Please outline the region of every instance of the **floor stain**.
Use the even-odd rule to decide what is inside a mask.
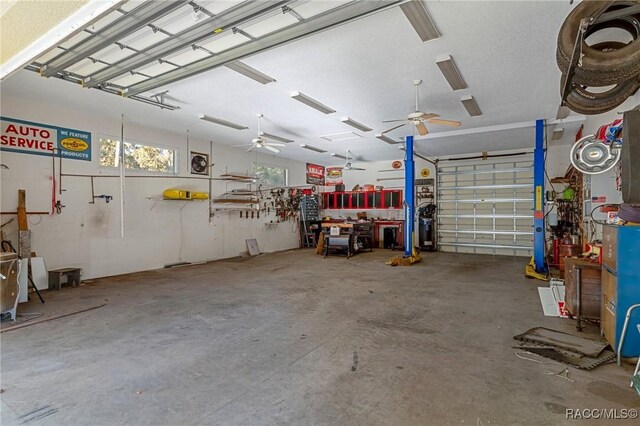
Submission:
[[[568,407],[561,404],[559,404],[552,402],[544,402],[545,408],[550,412],[557,414],[566,414]]]
[[[628,387],[627,388],[605,381],[591,381],[587,386],[587,390],[592,394],[600,397],[609,401],[621,404],[627,407],[640,407],[640,400],[632,388]]]

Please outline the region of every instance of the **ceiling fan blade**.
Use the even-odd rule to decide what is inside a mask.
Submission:
[[[404,124],[399,125],[391,128],[387,130],[382,132],[382,134],[384,134],[392,131],[401,127],[405,126],[408,123],[404,123]],[[405,121],[407,120],[402,120]]]
[[[269,145],[263,145],[264,148],[271,151],[275,153],[279,153],[281,151]]]
[[[255,145],[252,146],[244,152],[250,152],[254,150],[254,149],[258,147]]]
[[[398,122],[402,121],[406,121],[406,119],[398,119],[394,120],[387,120],[381,122],[383,123]]]
[[[428,134],[428,130],[424,124],[425,123],[420,122],[416,124],[416,129],[417,127],[418,133],[422,136],[426,135]]]
[[[262,144],[265,146],[277,146],[284,147],[287,145],[283,143],[267,142]]]
[[[433,113],[423,113],[419,118],[427,120],[434,118],[439,117],[439,114]]]
[[[234,145],[229,147],[246,147],[253,146],[253,144],[242,144],[240,145]]]
[[[461,122],[452,120],[448,120],[436,118],[432,118],[434,119],[428,119],[427,121],[432,124],[436,124],[449,126],[454,127],[459,127],[461,124]]]

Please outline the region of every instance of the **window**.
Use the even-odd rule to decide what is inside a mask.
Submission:
[[[177,173],[176,160],[176,150],[168,148],[154,146],[128,142],[124,142],[125,169],[144,171],[168,173]],[[120,157],[120,141],[106,137],[100,139],[100,166],[105,167],[119,167]]]
[[[288,182],[288,170],[284,167],[268,165],[254,162],[253,165],[252,172],[256,177],[258,183],[267,186],[275,187],[282,186],[287,186]]]

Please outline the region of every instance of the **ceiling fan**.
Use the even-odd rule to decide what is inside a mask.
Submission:
[[[268,141],[269,138],[277,138],[273,136],[266,136],[266,134],[260,130],[260,121],[264,114],[257,114],[258,126],[258,135],[256,138],[252,139],[251,144],[236,145],[232,147],[241,147],[250,146],[245,152],[250,152],[255,149],[264,148],[275,153],[279,153],[281,151],[274,147],[282,147],[287,146],[283,143],[271,142]],[[277,137],[280,139],[285,140],[287,139]]]
[[[458,127],[462,124],[458,121],[440,119],[438,114],[422,112],[419,110],[418,95],[418,89],[423,80],[413,80],[415,87],[415,112],[409,114],[406,119],[390,120],[383,121],[383,123],[405,121],[405,123],[394,127],[381,133],[384,134],[408,124],[413,124],[421,136],[427,135],[429,132],[425,124],[426,123],[430,124],[443,125],[454,127]]]
[[[353,167],[351,162],[350,155],[355,159],[355,155],[354,157],[350,150],[347,150],[346,153],[346,157],[345,162],[346,160],[345,166],[343,166],[343,170],[356,170],[363,171],[367,169],[357,167]]]

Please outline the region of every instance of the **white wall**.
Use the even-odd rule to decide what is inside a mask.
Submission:
[[[174,188],[208,192],[207,180],[130,178],[126,180],[125,205],[125,239],[120,237],[119,182],[118,178],[95,178],[95,193],[113,195],[113,200],[107,205],[102,199],[91,205],[91,187],[89,178],[63,177],[64,194],[59,197],[65,207],[60,215],[29,215],[29,222],[32,233],[32,250],[45,259],[48,269],[64,267],[82,267],[85,279],[159,268],[167,264],[184,261],[192,262],[231,257],[246,252],[245,238],[257,238],[261,251],[268,252],[298,247],[298,236],[293,223],[281,223],[276,229],[266,230],[265,222],[276,219],[273,213],[270,218],[240,219],[238,212],[219,212],[209,221],[207,201],[167,201],[161,199],[163,189]],[[64,160],[63,173],[114,175],[118,171],[99,167],[98,139],[102,135],[120,136],[120,115],[117,110],[108,116],[97,116],[88,111],[75,110],[66,105],[46,105],[2,95],[2,116],[92,132],[93,161]],[[16,211],[18,188],[27,190],[27,211],[51,211],[52,162],[50,157],[2,152],[0,161],[10,168],[1,170],[1,207],[3,212]],[[241,150],[214,145],[213,154],[213,177],[218,176],[227,169],[231,172],[245,172],[251,169],[252,160],[289,168],[289,184],[298,185],[305,183],[305,164],[270,155],[249,154]],[[185,128],[170,134],[144,125],[144,117],[125,117],[125,139],[174,147],[179,150],[179,176],[190,176]],[[243,185],[214,180],[212,192],[213,196]],[[209,153],[209,141],[190,139],[189,150]],[[17,247],[17,223],[13,222],[4,228],[7,236]],[[3,223],[12,216],[2,215]]]

